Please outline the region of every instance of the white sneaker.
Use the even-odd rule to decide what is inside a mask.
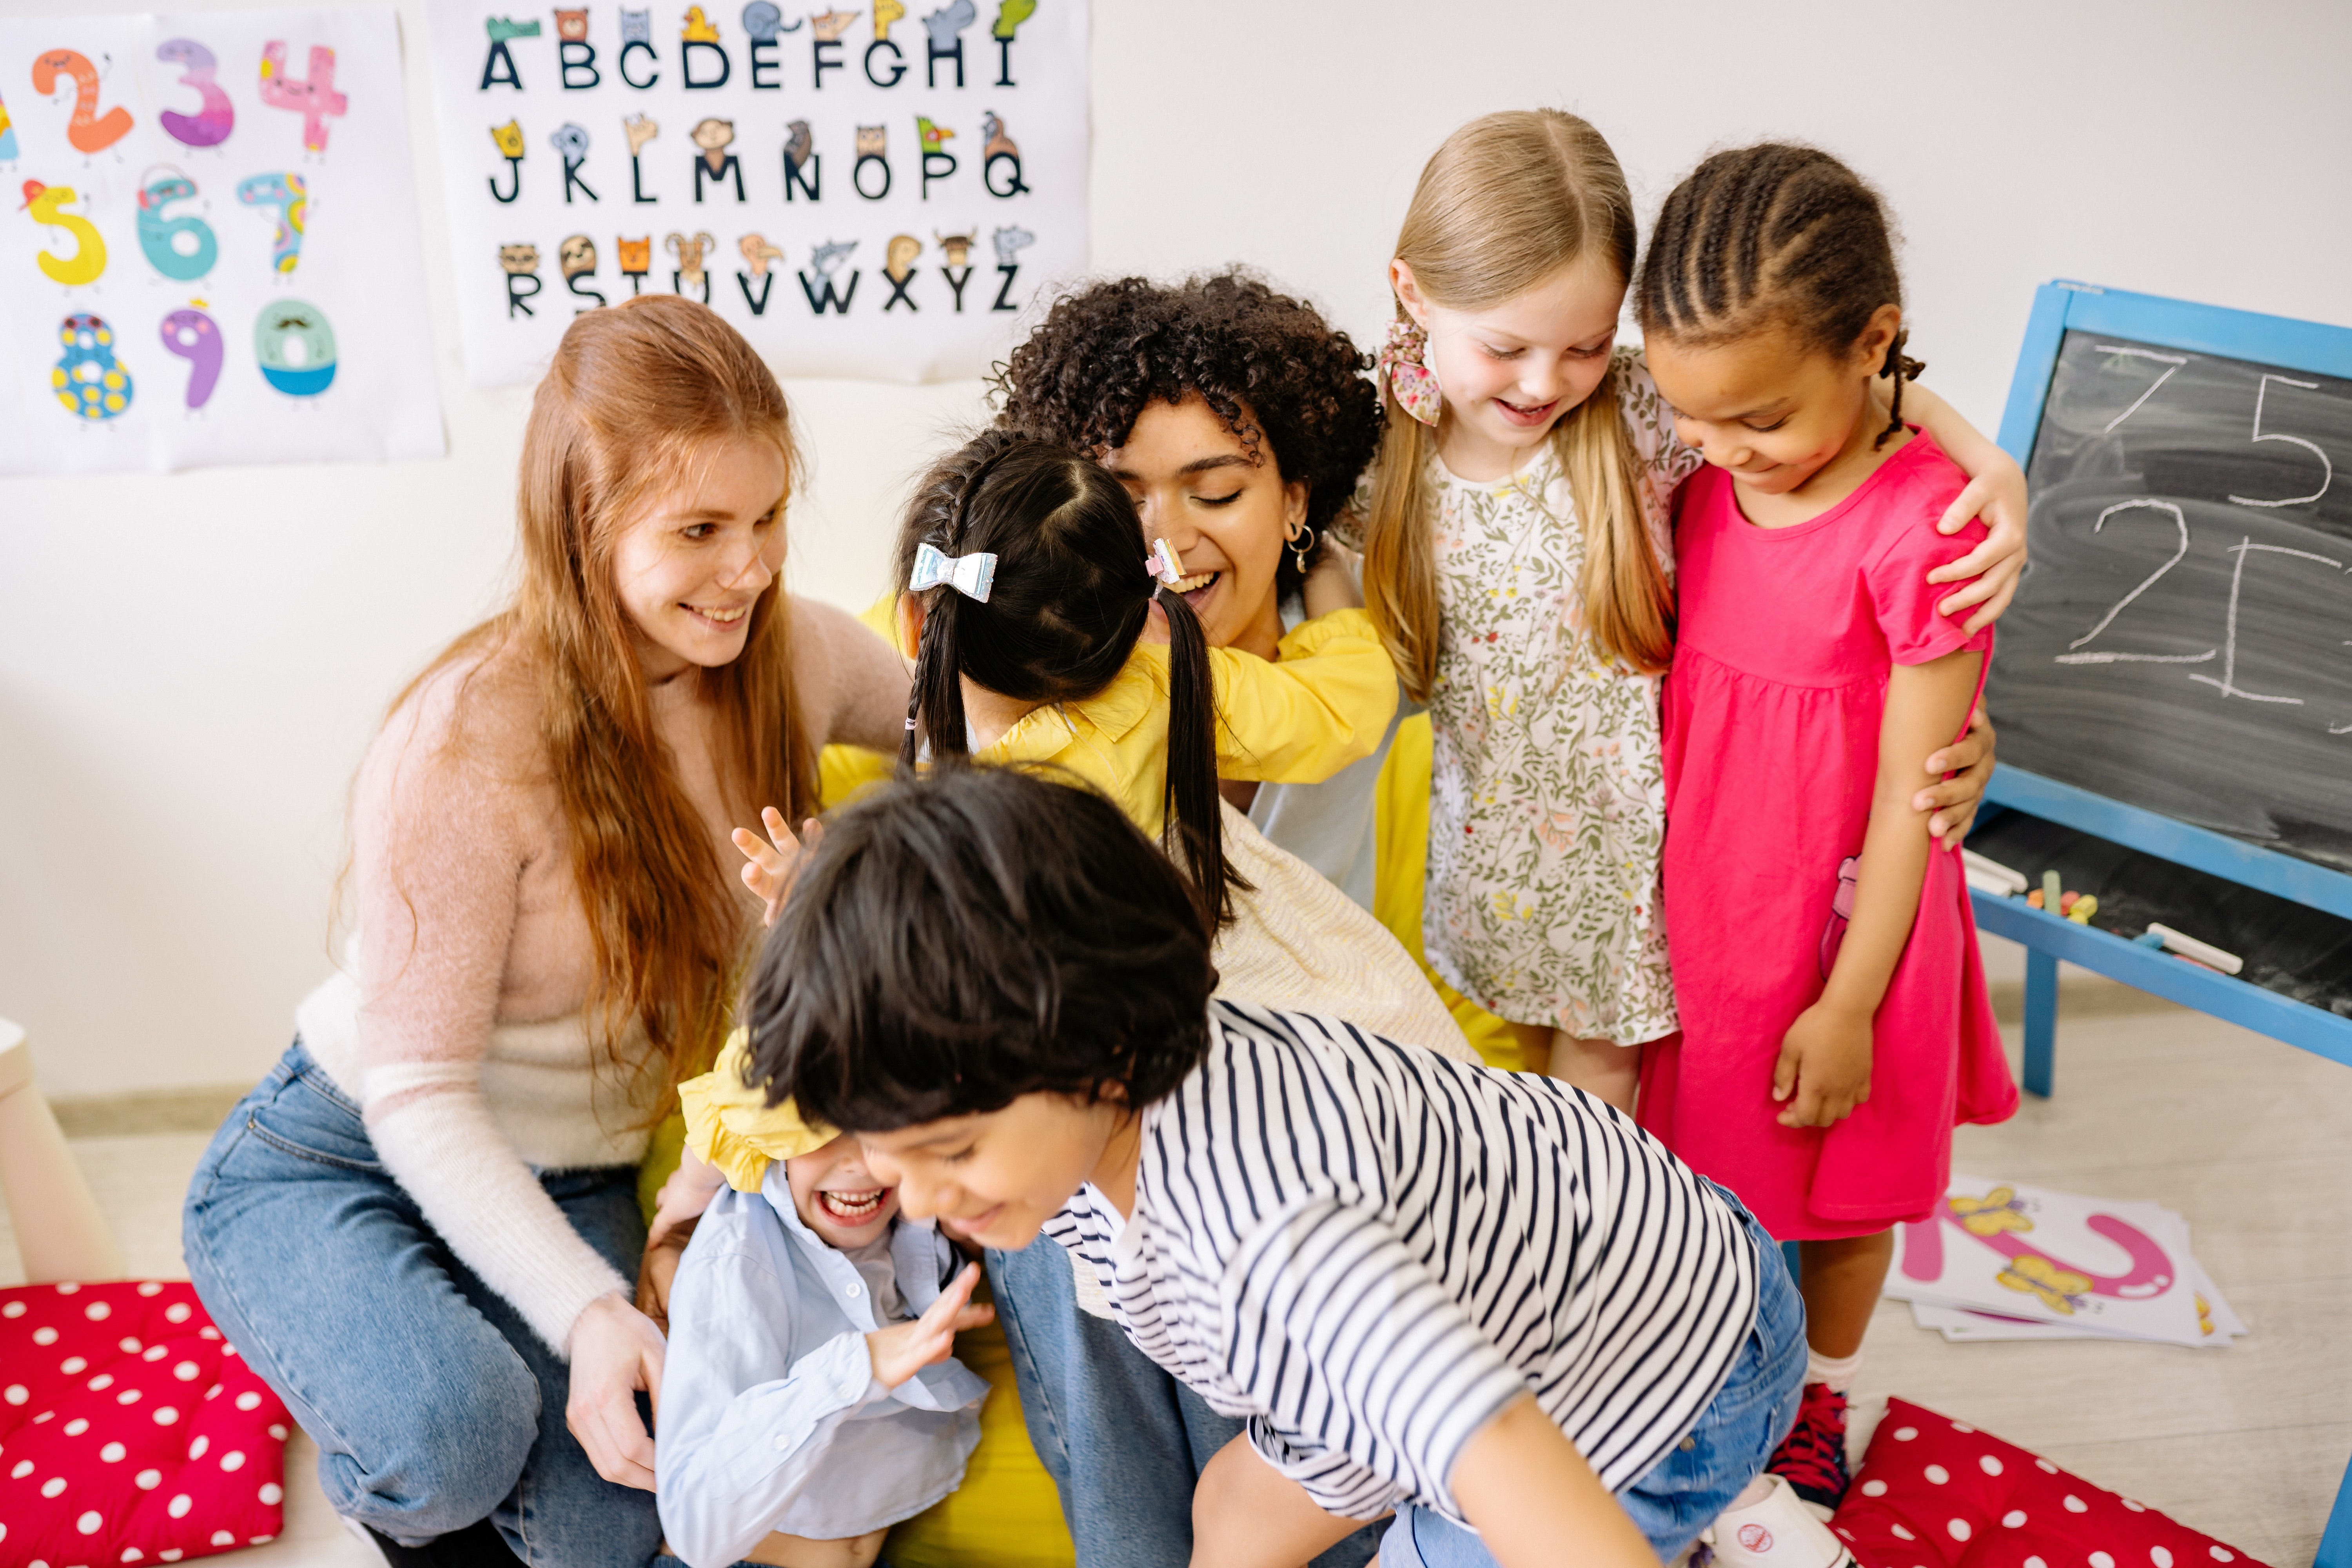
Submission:
[[[1824,1522],[1813,1515],[1783,1478],[1769,1474],[1762,1478],[1771,1489],[1764,1499],[1749,1506],[1725,1510],[1700,1538],[1713,1546],[1715,1568],[1855,1568],[1855,1559]]]

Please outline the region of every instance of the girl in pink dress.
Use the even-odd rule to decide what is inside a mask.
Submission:
[[[1904,357],[1900,287],[1885,221],[1873,192],[1832,157],[1805,147],[1764,145],[1711,156],[1665,203],[1639,284],[1649,364],[1681,438],[1707,460],[1675,497],[1678,642],[1662,700],[1667,815],[1663,891],[1683,1034],[1647,1051],[1639,1120],[1689,1163],[1732,1190],[1778,1238],[1800,1240],[1812,1363],[1802,1414],[1774,1467],[1809,1500],[1834,1507],[1845,1486],[1844,1398],[1893,1249],[1892,1226],[1927,1215],[1948,1186],[1952,1126],[2008,1117],[2017,1100],[1985,989],[1958,847],[1937,847],[1913,801],[1918,757],[1958,735],[1982,683],[1992,635],[1937,613],[1926,573],[1982,535],[1978,524],[1948,540],[1927,527],[1967,480],[1930,436],[1901,422],[1901,385],[1919,367]]]

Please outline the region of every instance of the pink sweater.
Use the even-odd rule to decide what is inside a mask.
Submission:
[[[628,1081],[592,1049],[583,1010],[594,976],[589,929],[572,881],[557,795],[538,745],[536,677],[517,655],[505,650],[439,671],[387,721],[362,763],[353,798],[352,837],[359,931],[345,966],[297,1008],[299,1031],[312,1056],[362,1108],[378,1156],[461,1260],[513,1305],[559,1353],[579,1312],[599,1294],[632,1289],[572,1227],[535,1179],[534,1170],[636,1163],[646,1144],[646,1115],[661,1081],[657,1066]],[[844,612],[795,598],[791,657],[801,712],[813,742],[894,749],[902,735],[908,677],[896,652]],[[728,836],[769,803],[730,798],[713,769],[709,718],[683,678],[653,689],[656,729],[724,866],[740,861]],[[737,883],[748,931],[761,906]],[[635,1030],[620,1055],[640,1055],[645,1040]]]

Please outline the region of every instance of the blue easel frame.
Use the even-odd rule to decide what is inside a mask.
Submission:
[[[2058,963],[2063,960],[2352,1067],[2352,1022],[2241,980],[2189,963],[2012,899],[1978,891],[1972,900],[1979,927],[2028,948],[2024,1018],[2024,1088],[2043,1098],[2053,1091]],[[1999,443],[2022,467],[2028,466],[2064,335],[2070,330],[2115,335],[2151,344],[2352,379],[2352,330],[2063,281],[2038,289],[2000,427]],[[2352,877],[2003,764],[1997,770],[1986,795],[1988,805],[2026,813],[2340,917],[2352,918]],[[2352,1470],[2348,1470],[2323,1534],[2314,1568],[2352,1568]]]

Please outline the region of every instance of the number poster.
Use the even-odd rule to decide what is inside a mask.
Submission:
[[[917,381],[980,375],[1012,345],[1024,311],[1053,280],[1082,273],[1087,251],[1087,0],[888,0],[788,15],[772,0],[596,4],[534,9],[487,0],[431,0],[429,38],[467,365],[477,384],[533,382],[575,314],[648,292],[676,292],[709,304],[741,331],[780,374]]]
[[[0,474],[179,468],[209,464],[436,457],[446,451],[427,326],[397,26],[390,8],[0,17],[0,274],[8,305],[0,318]]]

